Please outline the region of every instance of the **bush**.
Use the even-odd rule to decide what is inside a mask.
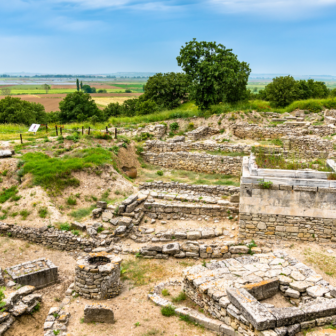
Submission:
[[[179,124],[176,122],[174,122],[169,125],[171,126],[169,126],[172,131],[177,131],[175,130],[179,129]]]
[[[175,314],[175,308],[173,306],[169,305],[167,306],[165,306],[161,308],[161,311],[162,315],[167,317],[174,316]]]
[[[65,231],[70,231],[71,227],[72,226],[68,223],[61,223],[59,226],[60,230]]]
[[[71,195],[71,196],[68,197],[67,202],[68,205],[76,205],[77,203],[76,198]]]
[[[179,295],[173,298],[172,297],[172,301],[176,303],[179,302],[183,301],[187,299],[187,297],[185,293],[186,292],[180,292]]]
[[[159,170],[158,172],[157,170],[157,175],[159,176],[163,176],[164,172],[163,174],[163,171]]]
[[[121,115],[122,115],[124,110],[122,105],[121,105],[117,102],[115,103],[111,103],[104,109],[104,113],[106,117],[117,117]]]
[[[321,102],[322,101],[314,100],[299,100],[301,101],[296,101],[289,105],[287,109],[289,110],[287,111],[293,111],[297,109],[303,110],[307,110],[315,113],[319,112],[323,110],[323,106]]]
[[[158,107],[154,100],[147,100],[142,102],[141,101],[138,105],[137,103],[137,110],[136,114],[139,115],[146,115],[151,114],[157,111],[158,109]]]
[[[0,203],[4,203],[9,199],[16,195],[18,192],[17,187],[15,186],[13,186],[9,188],[3,188],[2,192],[0,192]]]
[[[86,93],[96,93],[96,88],[92,87],[91,87],[88,85],[83,85],[82,87],[82,91]]]
[[[92,98],[88,93],[78,92],[68,94],[59,104],[60,110],[60,118],[62,122],[67,122],[76,121],[80,122],[88,120],[95,116],[99,122],[105,120],[104,114],[97,106],[95,102]]]
[[[48,209],[45,207],[43,207],[39,209],[38,212],[39,216],[42,218],[46,218],[46,217],[48,213]]]
[[[25,209],[21,211],[20,210],[20,215],[21,215],[23,220],[25,220],[30,214],[31,213],[27,210]]]
[[[100,89],[96,92],[99,93],[107,93],[107,90],[105,89]]]
[[[6,123],[21,124],[30,125],[33,123],[45,123],[47,120],[47,115],[43,105],[38,103],[33,103],[16,98],[10,97],[8,96],[0,100],[0,123],[2,124]]]
[[[272,187],[273,183],[274,182],[268,181],[260,181],[259,184],[262,188],[263,189],[270,189]]]

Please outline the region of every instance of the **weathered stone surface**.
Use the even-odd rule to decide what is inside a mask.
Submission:
[[[97,201],[96,205],[98,209],[99,208],[106,209],[107,207],[107,202],[101,201]]]
[[[86,305],[84,309],[84,322],[87,323],[93,322],[110,323],[115,323],[113,309],[104,305],[96,304],[94,305]]]
[[[291,297],[294,298],[299,298],[300,296],[300,292],[295,290],[291,288],[288,288],[285,292],[285,296]]]
[[[315,286],[307,288],[307,294],[312,297],[314,298],[321,297],[325,294],[329,292],[329,289],[325,288],[327,287],[320,286],[316,285],[318,286]]]
[[[121,217],[123,218],[119,219],[118,225],[123,226],[129,227],[131,225],[132,221],[133,220],[129,217]]]
[[[180,249],[180,247],[179,243],[171,243],[162,246],[162,253],[167,254],[175,254],[179,253]]]
[[[279,327],[285,326],[297,323],[299,323],[305,320],[305,312],[302,310],[298,308],[294,307],[288,307],[284,308],[271,308],[270,311],[276,319],[276,326]]]
[[[290,287],[295,290],[301,292],[307,291],[305,290],[308,288],[312,286],[308,283],[304,281],[295,281],[291,283],[290,282]]]
[[[246,319],[258,330],[265,330],[273,328],[276,326],[276,320],[274,316],[270,313],[268,309],[261,305],[247,290],[243,289],[228,289],[227,294],[230,301],[237,307],[238,307]]]
[[[231,253],[236,254],[247,254],[249,250],[249,248],[247,246],[243,245],[239,246],[231,246],[229,250],[230,250]]]
[[[246,285],[242,288],[244,288],[254,297],[258,300],[261,300],[266,299],[275,295],[279,290],[279,280],[277,279],[273,279],[269,280],[261,281],[259,282]]]

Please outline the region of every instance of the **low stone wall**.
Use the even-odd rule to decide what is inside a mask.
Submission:
[[[252,139],[256,140],[265,139],[274,139],[278,138],[295,136],[297,137],[309,135],[316,135],[321,137],[330,135],[336,133],[336,128],[325,125],[317,126],[313,125],[309,125],[302,127],[289,126],[288,124],[277,125],[277,127],[263,127],[258,125],[250,124],[242,124],[238,125],[232,125],[232,131],[234,135],[242,139]]]
[[[90,252],[92,248],[100,245],[100,241],[96,241],[92,239],[81,238],[74,235],[70,232],[61,231],[54,228],[43,227],[41,228],[35,228],[19,226],[14,224],[7,224],[0,222],[0,233],[8,236],[23,239],[34,243],[39,244],[45,245],[55,249],[66,250],[68,251],[80,249],[89,249]]]
[[[320,139],[319,137],[303,136],[300,137],[292,136],[289,137],[285,137],[281,139],[283,141],[285,149],[296,152],[300,155],[304,152],[308,151],[325,152],[333,152],[333,143],[328,140]]]
[[[145,144],[144,151],[159,152],[175,152],[196,150],[205,151],[216,151],[220,150],[220,151],[232,153],[233,152],[238,152],[248,154],[250,153],[252,146],[248,145],[238,144],[217,143],[213,141],[197,142],[167,142],[156,140],[148,140]]]
[[[173,191],[177,193],[181,193],[183,192],[197,194],[201,194],[212,196],[231,196],[236,194],[240,192],[240,187],[228,186],[222,186],[200,185],[192,185],[183,183],[173,182],[169,182],[156,181],[150,182],[140,183],[139,188],[141,190],[152,190],[169,191]]]
[[[161,166],[166,168],[208,173],[216,173],[239,176],[241,171],[242,157],[221,156],[196,153],[180,152],[171,152],[161,153],[147,152],[142,155],[146,161],[153,165]]]
[[[196,241],[188,241],[184,243],[175,242],[163,245],[151,245],[145,246],[140,249],[140,254],[148,259],[168,259],[169,257],[180,258],[200,258],[204,259],[211,258],[218,258],[225,259],[234,257],[238,257],[243,254],[248,254],[251,250],[245,245],[236,246],[236,242],[228,241],[216,244],[217,243],[209,244],[201,244]],[[265,247],[261,248],[252,248],[252,252],[266,253],[271,250],[268,248]],[[216,233],[217,237],[220,233],[219,229]]]

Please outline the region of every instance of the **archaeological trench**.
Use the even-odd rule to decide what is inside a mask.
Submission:
[[[119,133],[130,138],[136,135],[149,134],[151,139],[145,142],[141,159],[148,164],[166,169],[235,176],[241,181],[237,185],[205,184],[191,184],[157,179],[140,183],[133,194],[116,204],[98,201],[89,218],[84,221],[74,221],[71,226],[82,233],[79,237],[70,231],[62,231],[51,225],[36,228],[19,224],[0,223],[1,236],[46,246],[51,249],[76,252],[75,275],[65,293],[65,299],[50,309],[39,335],[77,335],[75,330],[71,329],[70,298],[82,298],[89,300],[83,312],[83,323],[100,323],[113,324],[119,313],[111,308],[111,302],[116,302],[125,289],[121,278],[123,257],[132,254],[136,259],[162,259],[163,266],[169,259],[193,260],[194,264],[170,279],[158,279],[145,298],[159,309],[166,307],[174,309],[177,316],[183,316],[216,335],[243,336],[271,336],[310,335],[316,329],[336,325],[336,289],[326,280],[324,271],[318,272],[282,249],[275,248],[281,242],[290,246],[294,244],[317,244],[328,249],[336,247],[336,198],[335,157],[336,111],[328,110],[324,113],[324,124],[315,125],[307,119],[310,115],[304,111],[286,114],[280,120],[277,113],[267,113],[262,117],[280,121],[274,128],[242,121],[227,123],[224,133],[220,127],[200,125],[182,136],[168,137],[167,125],[153,124],[137,129],[118,129]],[[31,313],[43,300],[42,289],[59,282],[58,265],[44,257],[0,269],[0,285],[7,287],[0,312],[0,335],[5,335],[19,320],[22,315]],[[179,288],[197,308],[177,305],[162,294],[164,289]],[[7,149],[0,153],[2,157],[16,156],[14,152]],[[127,239],[137,243],[135,249],[124,243]],[[300,158],[294,165],[293,157],[299,153]],[[275,166],[264,166],[268,161],[276,162]],[[185,222],[193,223],[192,228],[180,224]],[[162,315],[162,324],[168,318]],[[161,228],[170,223],[169,229]]]

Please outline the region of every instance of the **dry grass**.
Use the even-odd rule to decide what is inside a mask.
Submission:
[[[119,102],[117,103],[121,104],[126,100],[133,98],[131,97],[93,97],[93,99],[96,103],[97,104],[105,106],[109,105],[110,103],[114,103]]]
[[[309,248],[304,250],[305,261],[308,263],[315,265],[322,271],[326,274],[332,277],[335,277],[336,271],[336,258],[333,256],[331,256],[321,252],[317,252],[313,251]]]

